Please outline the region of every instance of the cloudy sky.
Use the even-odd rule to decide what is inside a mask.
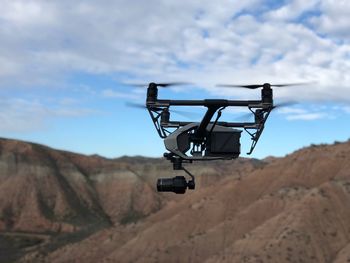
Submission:
[[[350,33],[350,2],[343,0],[298,0],[284,1],[262,0],[230,1],[226,0],[158,1],[153,0],[115,1],[60,1],[0,0],[0,136],[32,141],[63,149],[89,154],[95,153],[109,157],[133,155],[161,156],[164,150],[162,141],[157,135],[147,113],[141,110],[125,107],[126,102],[144,103],[145,89],[133,88],[124,83],[146,83],[150,81],[190,81],[193,85],[160,91],[160,97],[178,99],[226,98],[230,99],[259,98],[259,90],[225,89],[214,87],[219,83],[251,84],[268,82],[273,83],[308,82],[312,84],[273,90],[277,101],[298,101],[298,104],[277,110],[272,115],[253,156],[260,158],[270,155],[281,156],[306,145],[346,140],[350,137]],[[226,120],[237,120],[245,109],[232,109],[223,115]],[[242,153],[249,149],[249,139],[245,134],[242,145]],[[189,121],[181,116],[172,117]]]

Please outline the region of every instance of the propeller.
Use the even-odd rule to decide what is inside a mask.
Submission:
[[[295,83],[277,84],[272,84],[268,83],[260,84],[244,85],[234,84],[219,84],[215,86],[220,87],[224,87],[233,88],[237,87],[240,88],[255,89],[267,86],[268,87],[284,87],[291,86],[308,85],[313,83],[315,82],[306,82],[304,83]]]
[[[128,107],[136,108],[141,109],[147,109],[147,107],[143,104],[139,103],[127,102],[124,104]],[[157,107],[156,109],[158,109]]]
[[[171,109],[170,112],[173,113],[180,115],[187,118],[192,117],[197,117],[200,115],[194,112],[190,112],[186,111],[176,110]],[[127,101],[126,106],[141,109],[147,109],[147,107],[143,104],[128,102]],[[156,110],[161,110],[161,108],[152,108]]]
[[[186,85],[190,85],[192,83],[184,82],[176,82],[160,83],[156,83],[153,82],[149,83],[126,83],[126,85],[137,87],[149,87],[151,85],[155,85],[157,87],[162,87],[164,88],[172,86]]]
[[[276,109],[277,108],[281,108],[297,104],[297,102],[293,101],[285,101],[287,102],[283,102],[275,104],[272,106],[272,110]],[[247,113],[240,115],[235,118],[235,120],[240,121],[246,121],[250,118],[255,116],[254,115],[252,112],[248,112],[250,113]]]
[[[297,104],[297,102],[293,101],[285,101],[287,102],[282,102],[275,104],[274,105],[272,108],[273,109],[284,107],[285,107]]]
[[[254,116],[252,112],[248,112],[250,113],[247,113],[240,115],[235,118],[236,121],[246,121],[252,117]]]

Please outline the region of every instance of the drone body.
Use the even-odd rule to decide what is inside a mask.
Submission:
[[[194,100],[168,100],[158,99],[158,87],[165,87],[183,83],[149,83],[147,93],[146,107],[160,137],[164,139],[165,148],[169,151],[163,156],[173,163],[173,170],[183,170],[192,178],[188,183],[184,176],[177,176],[173,178],[158,179],[157,186],[158,191],[166,192],[185,193],[187,188],[191,189],[195,188],[194,176],[181,165],[184,163],[192,163],[193,161],[226,160],[238,158],[240,154],[240,140],[242,129],[248,132],[252,139],[252,143],[248,154],[252,153],[264,129],[265,123],[272,109],[274,109],[273,100],[273,93],[270,84],[237,86],[252,89],[261,88],[261,100],[236,100],[216,99]],[[170,120],[170,106],[181,106],[206,107],[207,111],[200,122],[185,122]],[[247,107],[254,115],[254,122],[225,122],[219,121],[222,111],[228,107]],[[286,86],[284,85],[274,85],[277,86]],[[224,86],[232,86],[230,85],[221,85]]]
[[[182,159],[191,161],[196,160],[202,161],[202,160],[225,159],[230,159],[237,158],[240,153],[240,137],[242,131],[228,127],[218,125],[208,124],[205,131],[205,135],[199,142],[195,136],[195,132],[199,127],[200,123],[191,123],[177,129],[166,138],[164,140],[165,147],[168,151]],[[190,156],[185,154],[190,150]],[[197,142],[197,147],[193,147],[192,145],[196,145]]]

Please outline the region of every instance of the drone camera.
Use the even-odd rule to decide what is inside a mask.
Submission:
[[[187,182],[184,176],[175,176],[177,177],[169,178],[159,178],[157,182],[157,191],[160,192],[173,192],[177,194],[184,194],[186,191],[187,187],[193,190],[195,187],[194,180],[189,180],[191,181]]]

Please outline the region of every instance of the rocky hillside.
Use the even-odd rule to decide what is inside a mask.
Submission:
[[[187,167],[197,176],[198,186],[196,190],[181,196],[167,193],[159,194],[153,188],[157,177],[175,175],[169,164],[163,160],[138,157],[110,160],[95,156],[86,156],[54,150],[43,146],[21,142],[0,140],[0,225],[3,232],[1,241],[7,246],[7,259],[17,259],[23,262],[326,262],[350,262],[350,142],[332,145],[314,146],[302,149],[283,158],[270,158],[266,160],[240,159],[234,161],[197,164]]]
[[[46,146],[12,140],[0,139],[0,232],[0,243],[5,243],[2,247],[6,248],[2,253],[0,245],[0,259],[17,258],[25,253],[16,247],[24,247],[39,243],[46,243],[42,249],[46,253],[52,251],[65,244],[77,242],[98,231],[116,225],[124,226],[144,219],[160,210],[171,200],[182,200],[177,195],[161,195],[156,192],[155,187],[156,178],[160,176],[169,177],[174,175],[170,165],[163,160],[138,157],[125,157],[113,160],[106,159],[98,156],[85,156],[68,152],[54,150]],[[224,165],[218,163],[194,166],[195,173],[199,175],[198,182],[198,187],[207,187],[222,177],[231,175],[238,177],[264,164],[261,160],[236,160],[239,170],[233,170],[231,162]],[[44,235],[45,240],[37,239],[39,235]]]

